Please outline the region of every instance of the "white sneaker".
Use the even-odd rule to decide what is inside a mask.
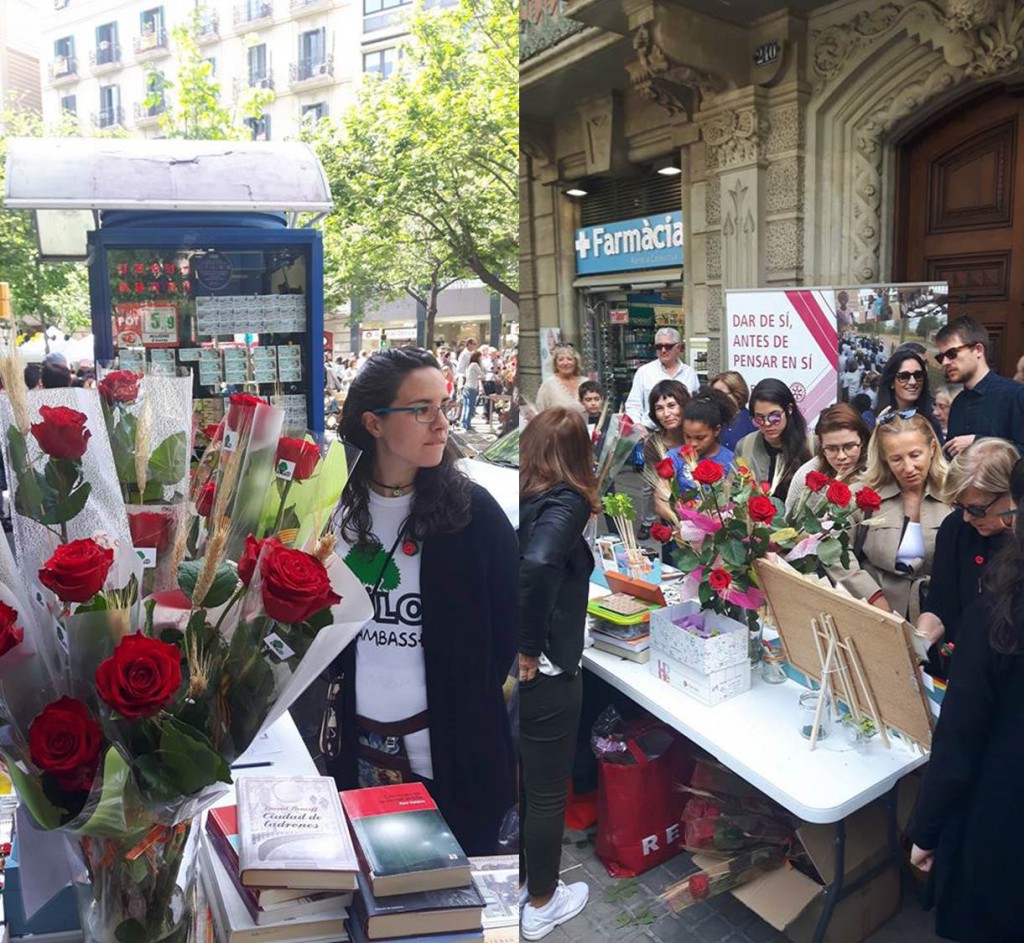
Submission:
[[[537,908],[528,902],[521,908],[521,935],[524,940],[534,941],[542,939],[559,925],[572,919],[582,911],[589,899],[589,888],[586,883],[580,882],[567,885],[560,880],[551,899],[544,907]]]
[[[519,888],[519,900],[520,912],[529,901],[528,885],[525,884]]]

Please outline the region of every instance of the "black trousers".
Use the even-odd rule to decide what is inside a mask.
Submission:
[[[522,831],[520,858],[521,881],[526,880],[531,897],[543,897],[553,892],[558,882],[568,785],[572,769],[582,702],[582,671],[572,675],[545,676],[539,673],[530,681],[520,685],[520,807]]]

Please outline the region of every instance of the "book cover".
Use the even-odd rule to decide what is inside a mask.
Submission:
[[[244,886],[355,890],[359,865],[333,779],[329,777],[244,777],[237,782],[239,842],[239,872]]]
[[[485,929],[519,926],[519,858],[513,855],[470,857],[473,883],[484,900],[482,922]]]
[[[374,895],[378,897],[421,890],[463,886],[470,883],[469,861],[422,782],[345,791],[341,795],[341,802],[352,826],[360,851],[366,862]]]
[[[374,940],[402,937],[415,933],[426,934],[477,931],[482,929],[482,915],[485,901],[472,882],[464,887],[439,889],[381,897],[374,897],[368,878],[361,874],[359,878],[360,887],[351,910],[352,917],[360,923],[369,939]]]
[[[484,943],[485,937],[483,931],[476,930],[467,932],[446,933],[422,935],[410,937],[402,937],[399,943]],[[345,922],[345,928],[351,943],[372,943],[357,920],[351,918]],[[519,943],[517,930],[516,943]]]

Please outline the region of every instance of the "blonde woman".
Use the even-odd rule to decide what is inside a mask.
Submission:
[[[572,410],[584,415],[585,411],[579,399],[578,391],[581,380],[582,367],[579,355],[573,347],[566,345],[557,345],[552,352],[552,361],[554,368],[554,374],[542,383],[537,393],[536,404],[538,412],[556,406]]]
[[[861,525],[854,530],[854,551],[850,569],[829,568],[830,575],[856,597],[887,611],[893,611],[912,621],[918,619],[929,584],[939,527],[951,510],[945,499],[945,482],[948,466],[929,418],[913,410],[889,413],[879,420],[869,444],[864,485],[879,493],[881,505],[870,525]]]

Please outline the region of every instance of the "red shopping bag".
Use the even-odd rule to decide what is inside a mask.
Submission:
[[[662,724],[648,725],[629,736],[626,742],[632,762],[616,762],[599,758],[598,819],[596,853],[613,877],[633,877],[659,865],[680,852],[683,838],[680,817],[686,796],[674,787],[673,783],[688,782],[691,763],[688,742]]]

